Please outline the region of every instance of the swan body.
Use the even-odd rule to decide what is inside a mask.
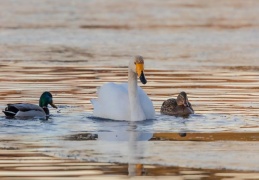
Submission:
[[[109,83],[104,84],[97,92],[99,98],[95,99],[92,99],[91,102],[94,107],[93,116],[108,119],[116,120],[139,121],[149,119],[155,119],[155,111],[152,102],[147,95],[137,84],[137,76],[139,76],[141,82],[145,84],[146,80],[143,71],[144,60],[141,56],[137,56],[129,63],[128,74],[128,83],[121,84]]]
[[[49,115],[49,110],[47,106],[48,106],[49,103],[52,107],[57,108],[55,104],[53,102],[51,93],[47,92],[44,92],[41,96],[39,102],[39,106],[37,105],[26,103],[7,104],[7,106],[3,112],[7,117],[45,117]]]

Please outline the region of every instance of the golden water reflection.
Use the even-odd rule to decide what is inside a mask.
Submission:
[[[124,163],[112,163],[92,162],[82,161],[64,158],[59,158],[47,155],[36,150],[44,147],[39,145],[34,147],[29,143],[23,142],[23,145],[18,148],[0,148],[0,178],[3,179],[69,179],[78,179],[128,179],[129,164]],[[134,179],[143,179],[138,176],[146,176],[146,178],[151,179],[204,179],[208,178],[219,179],[227,178],[238,179],[259,179],[259,173],[248,171],[239,171],[223,169],[192,168],[184,167],[166,166],[147,164],[138,164],[133,166],[135,169],[137,177],[130,177]],[[170,134],[155,134],[151,141],[168,141],[170,136]],[[211,137],[221,137],[223,134],[207,134],[202,133],[194,135],[196,139],[198,136],[202,137],[212,140]],[[171,134],[171,138],[170,141],[178,141],[183,138],[176,134]],[[253,136],[258,139],[258,134],[251,133],[250,136]],[[226,139],[213,139],[216,140],[227,141],[230,139]],[[246,132],[239,135],[246,136]],[[222,146],[221,145],[219,150],[223,151]],[[189,139],[189,141],[196,141],[193,139]],[[200,137],[199,141],[204,141]],[[241,140],[239,141],[247,141],[245,139]],[[191,136],[188,138],[192,138],[192,134]],[[232,139],[230,140],[234,141],[236,140]],[[167,149],[167,146],[163,147]]]
[[[236,116],[241,119],[244,118],[244,122],[254,121],[258,116],[259,104],[259,95],[258,90],[259,84],[257,72],[253,70],[245,71],[241,68],[232,70],[222,68],[212,71],[204,69],[199,71],[195,70],[182,71],[178,70],[165,70],[150,68],[146,68],[146,76],[148,80],[147,85],[141,85],[153,101],[157,114],[159,115],[160,106],[164,100],[170,97],[175,97],[181,91],[186,91],[190,101],[193,105],[196,114],[201,115],[219,115]],[[37,104],[39,96],[42,92],[47,90],[53,93],[55,103],[61,107],[61,112],[66,114],[87,112],[91,115],[92,109],[89,99],[96,98],[96,89],[104,83],[112,81],[113,82],[127,82],[127,68],[114,66],[85,66],[72,64],[66,65],[65,64],[55,65],[45,64],[43,67],[36,64],[26,64],[21,62],[14,65],[7,63],[0,64],[1,68],[0,77],[0,93],[1,107],[8,103],[23,102],[29,102]],[[85,179],[90,176],[93,179],[101,177],[105,177],[116,174],[116,177],[112,176],[112,179],[122,179],[127,177],[128,173],[128,165],[121,163],[93,163],[55,157],[38,152],[38,149],[42,148],[42,143],[32,142],[28,144],[25,141],[0,151],[0,161],[2,165],[0,168],[1,178],[24,179],[44,178],[51,177],[51,179],[68,178],[75,177]],[[162,142],[161,146],[167,147],[166,144],[169,144],[168,148],[175,146],[167,142],[181,141],[194,142],[227,141],[258,142],[258,133],[256,133],[259,127],[255,122],[251,125],[245,123],[233,125],[233,129],[240,128],[243,133],[231,132],[231,127],[227,132],[217,133],[203,133],[187,132],[185,137],[178,134],[180,133],[155,132],[149,142]],[[236,178],[249,177],[257,179],[258,174],[248,171],[241,172],[237,171],[220,169],[216,170],[203,168],[202,169],[167,166],[163,166],[148,164],[136,164],[136,174],[146,175],[152,178],[163,175],[162,179],[167,177],[179,179],[215,177],[216,179],[220,179],[224,177]],[[85,141],[83,132],[78,138],[77,133],[71,136],[66,140],[73,141]],[[214,131],[222,131],[215,126]],[[187,147],[196,147],[189,144]],[[55,146],[51,146],[48,148],[55,148]],[[199,116],[192,118],[199,119]],[[44,148],[49,147],[44,144]],[[53,111],[54,116],[57,113]]]
[[[88,119],[92,112],[92,107],[89,100],[96,97],[96,88],[106,82],[127,82],[127,62],[132,55],[139,54],[145,58],[145,67],[148,83],[142,87],[153,101],[157,114],[153,124],[140,124],[141,130],[154,133],[151,139],[147,142],[147,152],[153,150],[153,156],[146,158],[156,163],[141,163],[136,166],[147,179],[259,179],[258,169],[258,112],[259,108],[258,41],[258,0],[212,1],[205,0],[143,1],[96,1],[74,0],[37,1],[1,0],[0,16],[0,108],[4,109],[6,103],[26,102],[37,103],[42,92],[47,90],[53,93],[55,102],[59,107],[59,112],[50,109],[52,116],[47,122],[35,120],[25,122],[20,120],[11,121],[0,115],[0,179],[24,180],[39,179],[128,179],[128,163],[104,163],[73,160],[73,157],[59,156],[62,151],[68,151],[67,156],[82,151],[82,155],[103,156],[114,160],[117,156],[113,154],[98,153],[96,149],[97,137],[89,134],[104,132],[111,131],[115,127]],[[195,111],[196,115],[184,119],[159,115],[159,110],[162,102],[170,97],[175,97],[181,91],[186,91]],[[116,144],[107,142],[103,149]],[[227,164],[237,170],[224,169]],[[171,165],[153,165],[166,162]],[[57,154],[51,155],[51,151],[58,151]],[[67,149],[61,146],[67,143]],[[256,172],[247,171],[255,168]],[[194,168],[182,167],[188,165]],[[174,162],[177,166],[171,166]]]
[[[200,71],[175,71],[150,69],[146,69],[146,76],[148,81],[147,85],[140,85],[146,91],[153,102],[156,110],[158,112],[163,101],[170,97],[176,97],[180,91],[186,91],[190,101],[193,105],[196,113],[201,114],[229,114],[247,116],[253,116],[258,117],[259,103],[259,95],[258,90],[259,86],[258,75],[257,71],[245,72],[240,70],[232,71],[221,69],[212,72],[204,70]],[[66,105],[81,106],[85,111],[92,112],[92,107],[89,100],[96,97],[96,91],[98,87],[107,82],[127,82],[127,67],[103,67],[67,65],[57,66],[48,65],[37,67],[39,66],[20,64],[19,63],[14,66],[12,64],[6,65],[1,65],[0,80],[0,99],[3,105],[7,103],[13,103],[19,101],[37,103],[39,95],[44,91],[51,91],[54,95],[56,104]]]

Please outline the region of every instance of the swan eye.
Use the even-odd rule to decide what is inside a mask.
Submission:
[[[133,63],[136,65],[136,62]]]

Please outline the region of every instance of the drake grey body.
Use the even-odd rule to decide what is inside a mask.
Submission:
[[[162,106],[161,107],[161,111],[160,109],[161,114],[169,115],[180,116],[185,116],[190,114],[194,114],[194,111],[191,104],[188,100],[187,95],[185,92],[182,92],[178,95],[177,99],[171,98],[163,102]]]
[[[48,106],[49,103],[52,107],[57,108],[55,104],[53,102],[51,93],[47,92],[44,92],[41,96],[39,102],[39,106],[37,105],[26,103],[7,104],[7,106],[3,112],[7,117],[45,117],[49,115],[49,110],[47,106]]]
[[[44,117],[50,114],[46,114],[48,113],[44,111],[44,109],[38,106],[33,104],[23,103],[18,103],[16,104],[7,104],[7,106],[4,111],[3,111],[6,116],[11,117],[33,117],[37,116],[40,117]]]

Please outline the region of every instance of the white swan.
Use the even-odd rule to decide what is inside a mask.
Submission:
[[[147,82],[144,75],[144,61],[142,56],[136,56],[129,62],[128,71],[128,83],[123,84],[107,83],[102,86],[98,91],[98,99],[92,99],[91,102],[94,107],[93,116],[97,117],[116,120],[122,120],[139,121],[149,119],[155,119],[155,111],[152,102],[147,95],[141,88],[137,86],[137,75],[143,84]]]

